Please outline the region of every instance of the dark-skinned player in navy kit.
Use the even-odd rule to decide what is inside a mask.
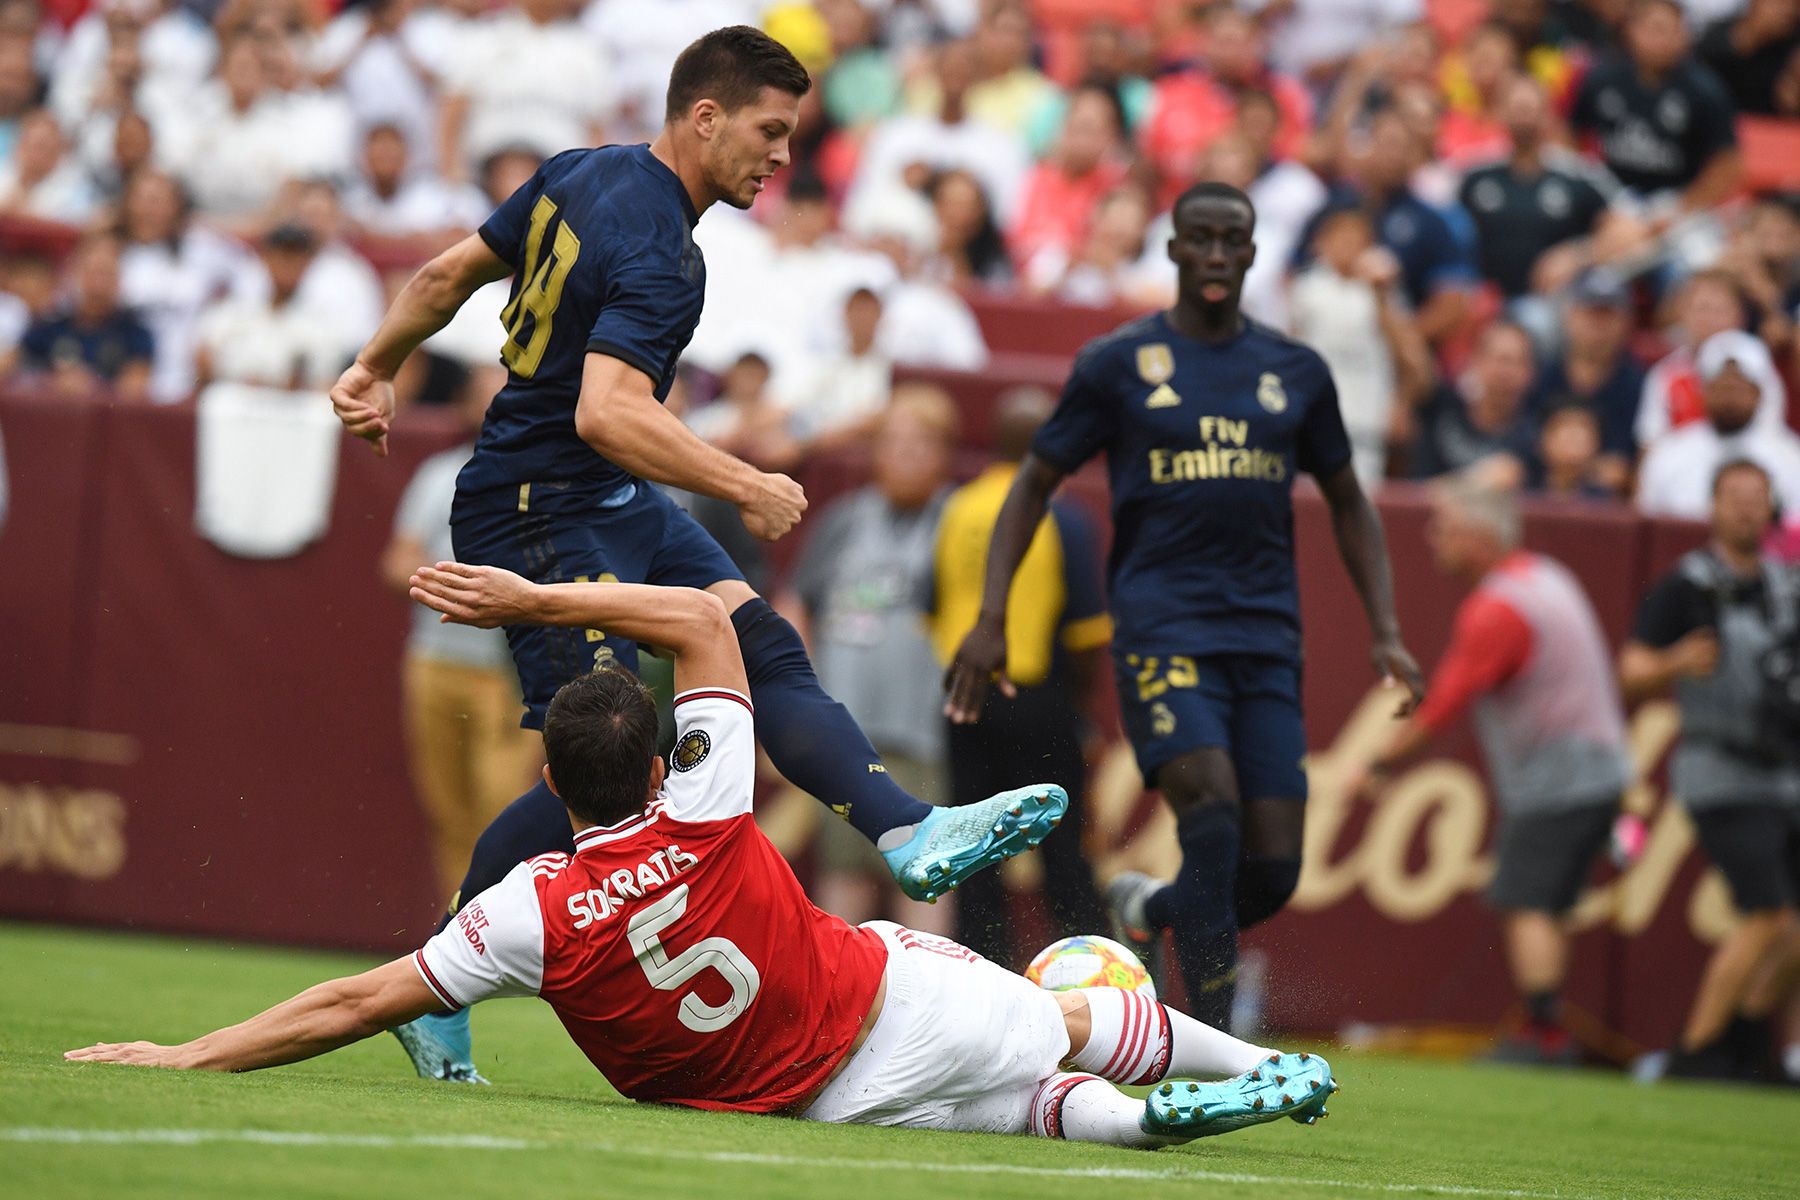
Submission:
[[[978,721],[989,686],[1005,681],[1004,613],[1013,575],[1059,481],[1097,453],[1106,452],[1115,537],[1108,567],[1115,667],[1125,727],[1147,783],[1159,789],[1177,815],[1183,866],[1170,884],[1130,871],[1113,880],[1107,896],[1120,932],[1143,948],[1161,929],[1171,929],[1193,1012],[1227,1026],[1234,989],[1238,932],[1279,912],[1299,881],[1306,782],[1300,693],[1301,649],[1290,490],[1297,471],[1314,475],[1329,505],[1337,544],[1369,618],[1375,671],[1407,694],[1399,708],[1407,712],[1424,694],[1419,668],[1402,642],[1393,602],[1390,566],[1379,518],[1356,480],[1332,378],[1316,352],[1241,315],[1238,298],[1254,253],[1254,208],[1246,195],[1227,185],[1202,182],[1177,200],[1169,253],[1179,272],[1175,306],[1127,324],[1081,349],[1056,411],[1039,432],[1004,504],[991,545],[980,621],[964,640],[947,674],[946,714],[955,722]]]
[[[706,268],[691,230],[714,201],[745,209],[783,165],[810,76],[785,48],[755,28],[735,26],[712,31],[683,50],[670,75],[664,128],[652,144],[568,150],[551,158],[471,236],[427,264],[397,297],[378,330],[332,390],[332,404],[348,430],[384,454],[393,412],[392,378],[408,355],[485,283],[513,276],[501,356],[509,377],[490,407],[474,453],[459,477],[450,523],[459,560],[504,568],[538,583],[623,581],[705,589],[725,601],[747,666],[757,737],[783,776],[831,806],[877,846],[904,892],[932,900],[974,873],[1041,841],[1066,809],[1067,797],[1054,785],[1017,789],[959,809],[933,809],[897,786],[848,712],[821,690],[798,633],[752,590],[716,542],[651,482],[730,501],[754,535],[773,540],[798,523],[807,501],[794,479],[758,470],[699,439],[661,405],[702,310]],[[549,701],[567,681],[612,663],[635,669],[638,646],[604,631],[508,623],[506,631],[526,703],[525,725],[541,729]],[[534,855],[574,849],[566,809],[542,782],[507,808],[480,837],[452,911]],[[423,1018],[395,1031],[422,1076],[477,1083],[465,1012]]]

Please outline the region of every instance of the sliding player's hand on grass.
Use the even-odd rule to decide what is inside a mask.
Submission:
[[[979,720],[989,687],[996,679],[1002,693],[1009,698],[1016,696],[1016,687],[1004,673],[1007,646],[1003,623],[981,621],[966,635],[946,673],[944,684],[947,694],[944,713],[955,724],[972,724]]]
[[[1385,686],[1405,687],[1407,694],[1396,709],[1395,716],[1400,717],[1411,714],[1423,700],[1425,693],[1424,678],[1416,660],[1398,639],[1383,639],[1376,642],[1371,649],[1371,660],[1378,673],[1382,675]]]
[[[491,628],[529,622],[532,615],[532,598],[536,585],[511,571],[489,566],[475,566],[453,562],[440,562],[434,567],[423,567],[411,576],[409,594],[415,600],[440,613],[444,622]]]
[[[183,1065],[179,1059],[179,1047],[164,1046],[145,1041],[115,1044],[99,1043],[83,1048],[65,1052],[64,1057],[66,1061],[110,1063],[155,1067],[179,1068]]]
[[[350,433],[369,442],[376,455],[386,457],[388,452],[387,437],[395,405],[392,380],[381,377],[359,360],[350,365],[329,392],[335,413]]]

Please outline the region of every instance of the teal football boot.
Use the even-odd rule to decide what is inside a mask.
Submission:
[[[1216,1082],[1167,1081],[1150,1093],[1140,1125],[1145,1131],[1177,1142],[1212,1136],[1285,1117],[1310,1126],[1326,1116],[1325,1102],[1339,1089],[1326,1060],[1317,1054],[1272,1053],[1254,1069],[1234,1078]]]
[[[1055,785],[1035,785],[1004,792],[976,804],[933,808],[904,844],[881,852],[900,889],[914,900],[935,901],[971,876],[1040,843],[1061,820],[1069,804],[1065,789]]]
[[[490,1082],[479,1074],[472,1062],[472,1039],[467,1008],[440,1014],[427,1014],[390,1031],[402,1045],[420,1077],[447,1082],[486,1085]]]

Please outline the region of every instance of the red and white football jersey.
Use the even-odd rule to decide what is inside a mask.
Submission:
[[[413,957],[426,984],[446,1004],[458,1008],[494,996],[538,995],[550,1003],[579,1047],[617,1090],[633,1099],[756,1112],[787,1110],[822,1085],[849,1051],[875,998],[888,956],[880,937],[814,908],[786,862],[755,824],[751,812],[756,754],[750,700],[735,691],[703,688],[676,697],[677,738],[665,787],[643,813],[612,827],[592,827],[577,834],[575,854],[547,854],[527,861],[473,900]]]

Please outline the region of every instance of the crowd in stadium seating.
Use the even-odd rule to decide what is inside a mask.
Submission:
[[[687,357],[696,422],[778,460],[866,436],[898,366],[982,370],[991,360],[968,298],[995,291],[1128,309],[1167,303],[1175,281],[1162,251],[1173,197],[1202,177],[1243,185],[1259,207],[1259,259],[1246,286],[1246,311],[1314,343],[1332,363],[1366,480],[1475,466],[1497,478],[1564,497],[1633,496],[1641,462],[1693,461],[1705,427],[1762,460],[1800,501],[1800,451],[1786,425],[1799,348],[1800,216],[1793,159],[1800,150],[1800,5],[1794,0],[1213,0],[825,0],[766,4],[745,0],[376,0],[344,7],[301,0],[5,0],[0,5],[0,213],[74,227],[77,246],[12,235],[0,278],[0,343],[7,371],[39,372],[59,387],[178,402],[213,379],[316,390],[352,353],[411,264],[467,232],[547,154],[577,144],[647,138],[660,121],[666,69],[687,40],[723,22],[762,23],[815,71],[789,169],[748,215],[717,207],[699,227],[710,275],[708,311]],[[490,384],[500,284],[430,345],[402,391],[430,402]],[[1740,329],[1720,368],[1753,387],[1756,420],[1746,436],[1711,419],[1698,363],[1708,336]],[[750,362],[767,374],[756,394],[706,402]],[[1740,150],[1740,117],[1776,139],[1763,157]],[[1653,485],[1636,493],[1654,511],[1691,510]]]

